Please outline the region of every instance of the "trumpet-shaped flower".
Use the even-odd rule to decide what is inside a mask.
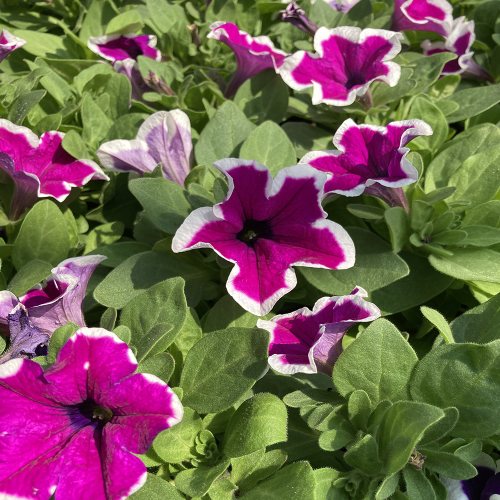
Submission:
[[[317,373],[318,370],[331,375],[334,364],[342,352],[342,339],[349,328],[358,322],[367,322],[372,321],[380,317],[380,311],[377,306],[362,299],[368,295],[364,289],[356,287],[350,295],[345,296],[325,297],[317,301],[311,311],[306,307],[288,314],[274,316],[270,321],[259,319],[257,323],[258,327],[268,330],[271,334],[271,340],[269,348],[269,365],[277,371],[285,374],[304,373]]]
[[[25,45],[26,41],[13,35],[8,31],[4,29],[0,34],[0,63],[4,59],[13,51]]]
[[[287,55],[287,53],[275,48],[271,40],[266,36],[252,37],[245,32],[238,29],[234,23],[216,22],[210,26],[211,32],[206,36],[220,41],[227,45],[234,51],[237,64],[237,69],[226,91],[226,96],[231,97],[235,94],[238,88],[248,79],[269,68],[279,68]]]
[[[193,160],[190,122],[188,117],[183,111],[177,110],[171,111],[160,111],[147,118],[141,126],[135,140],[113,140],[102,145],[97,152],[100,162],[109,170],[121,172],[133,171],[141,174],[152,171],[161,162],[164,177],[183,186],[186,177],[190,170]]]
[[[227,287],[229,294],[244,308],[255,315],[262,316],[270,311],[278,299],[295,287],[297,282],[292,265],[332,269],[345,269],[353,266],[355,251],[353,241],[345,230],[333,221],[327,220],[321,205],[325,175],[306,165],[298,165],[280,170],[274,180],[266,167],[255,161],[224,159],[213,164],[226,175],[229,185],[227,199],[213,207],[204,207],[197,209],[190,214],[175,234],[172,245],[174,253],[197,248],[211,248],[226,260],[236,264],[229,275]]]
[[[99,328],[82,328],[73,335],[58,353],[56,363],[44,371],[38,363],[24,359],[14,359],[0,366],[0,397],[2,404],[0,415],[0,455],[9,459],[0,461],[0,497],[6,499],[47,500],[55,493],[56,500],[121,500],[141,488],[146,480],[146,466],[135,454],[143,454],[147,452],[157,434],[179,422],[183,415],[183,407],[175,393],[162,381],[151,374],[135,373],[137,362],[129,347],[114,334]]]
[[[357,96],[362,96],[367,93],[372,82],[378,80],[383,81],[392,87],[398,83],[401,72],[400,65],[390,61],[401,51],[402,34],[384,30],[372,29],[362,29],[354,27],[345,27],[330,29],[320,27],[314,37],[314,46],[316,53],[299,51],[287,57],[278,71],[286,83],[295,90],[303,90],[313,86],[312,104],[324,103],[337,106],[345,106],[353,103]]]
[[[432,134],[432,128],[420,119],[390,123],[387,127],[368,125],[357,125],[352,119],[348,119],[338,129],[333,139],[333,143],[337,150],[327,151],[315,151],[308,153],[300,160],[300,164],[306,164],[327,173],[328,179],[325,185],[325,193],[335,193],[347,196],[358,196],[363,193],[380,197],[392,205],[402,205],[404,196],[399,188],[419,180],[416,168],[405,158],[410,149],[405,147],[411,140],[419,136]]]
[[[10,220],[16,220],[41,197],[52,197],[61,202],[65,200],[70,193],[72,187],[82,186],[92,179],[110,180],[93,160],[78,160],[65,151],[61,144],[65,134],[60,132],[45,132],[40,139],[28,128],[16,125],[5,119],[0,119],[0,168],[14,181],[14,193],[11,205]]]
[[[292,1],[281,14],[280,17],[282,21],[289,22],[294,26],[300,29],[309,35],[314,37],[314,35],[318,29],[318,26],[308,18],[303,9],[294,1]]]
[[[453,7],[447,0],[395,0],[395,6],[392,18],[392,24],[391,29],[398,31],[406,31],[411,30],[435,32],[445,37],[451,32],[453,24]]]
[[[156,35],[143,35],[137,36],[133,34],[121,35],[114,35],[107,35],[96,37],[90,37],[88,41],[88,46],[91,51],[112,62],[121,61],[129,59],[137,60],[138,56],[144,56],[153,59],[157,61],[161,61],[161,53],[155,48],[157,41]]]

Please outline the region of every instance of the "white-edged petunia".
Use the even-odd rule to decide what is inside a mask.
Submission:
[[[13,51],[23,46],[27,43],[25,40],[15,36],[5,29],[0,33],[0,62],[4,59]]]
[[[2,405],[0,416],[0,456],[9,458],[0,460],[0,499],[47,500],[55,493],[55,500],[123,500],[143,486],[146,480],[146,466],[135,454],[146,454],[157,434],[181,421],[184,407],[168,385],[155,376],[136,372],[137,362],[130,348],[114,334],[99,328],[80,328],[58,352],[56,363],[44,371],[36,361],[15,358],[0,366],[0,398]]]
[[[331,29],[320,27],[314,37],[314,47],[317,53],[311,53],[301,50],[285,58],[278,71],[286,83],[295,90],[303,90],[313,86],[312,104],[324,103],[336,106],[345,106],[353,103],[357,96],[363,96],[368,92],[370,84],[374,81],[383,81],[392,87],[398,83],[401,72],[400,66],[391,60],[400,52],[402,35],[391,31],[376,29],[362,29],[355,27],[343,27]]]
[[[259,319],[257,323],[258,327],[269,331],[271,335],[269,350],[269,365],[276,371],[286,374],[323,372],[331,376],[334,364],[342,352],[342,339],[349,328],[359,322],[370,322],[380,317],[380,311],[377,306],[363,299],[369,294],[363,289],[357,286],[350,295],[344,296],[325,297],[318,300],[315,304],[312,311],[305,307],[291,313],[274,316],[270,321]]]
[[[395,7],[393,12],[391,29],[399,31],[407,31],[411,30],[435,32],[445,37],[451,32],[453,24],[453,6],[446,0],[395,0]]]
[[[153,59],[157,61],[161,61],[161,53],[156,48],[157,38],[153,35],[143,35],[137,36],[133,34],[122,35],[115,34],[96,37],[90,37],[88,41],[88,46],[91,51],[112,62],[121,61],[128,59],[136,60],[140,56],[144,56]]]
[[[298,165],[280,170],[274,180],[267,167],[255,161],[235,159],[222,159],[213,164],[226,175],[229,185],[228,193],[224,201],[212,207],[198,208],[189,215],[174,236],[172,248],[175,253],[198,248],[211,248],[226,260],[236,264],[230,273],[227,283],[228,292],[245,310],[262,317],[271,310],[277,300],[295,287],[297,280],[292,265],[330,269],[345,269],[354,266],[355,250],[352,239],[340,225],[327,219],[321,203],[326,175],[306,165]]]
[[[179,109],[170,111],[160,111],[148,117],[139,129],[136,139],[131,141],[118,139],[103,144],[96,153],[103,166],[112,171],[125,172],[131,171],[141,174],[152,171],[161,162],[164,177],[182,186],[186,177],[190,170],[193,162],[191,128],[188,116]]]

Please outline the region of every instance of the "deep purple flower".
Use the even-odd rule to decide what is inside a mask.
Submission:
[[[28,128],[16,125],[5,119],[0,119],[0,169],[10,176],[15,184],[15,188],[11,208],[10,219],[14,221],[18,219],[26,209],[34,205],[39,197],[52,197],[61,202],[65,200],[70,193],[72,187],[80,187],[92,179],[109,180],[109,178],[93,160],[78,160],[65,151],[61,144],[65,134],[53,131],[44,133],[40,139]]]
[[[325,193],[335,193],[347,196],[358,196],[363,193],[380,197],[392,205],[403,205],[406,201],[400,188],[418,180],[418,172],[406,158],[409,148],[404,147],[413,139],[421,135],[432,135],[432,128],[421,120],[416,119],[407,121],[393,122],[385,127],[364,124],[358,125],[351,119],[347,119],[338,129],[333,139],[333,143],[337,150],[327,151],[315,151],[308,153],[300,160],[300,164],[306,164],[327,173],[328,179],[325,185]]]
[[[480,66],[472,59],[474,52],[470,50],[475,40],[474,25],[474,21],[468,21],[464,22],[465,16],[455,19],[451,33],[446,37],[445,42],[438,42],[432,43],[426,39],[421,45],[425,55],[430,55],[442,52],[448,52],[458,55],[457,59],[447,62],[442,71],[441,75],[458,74],[463,74],[463,76],[475,77],[483,79],[492,80],[491,76]]]
[[[133,171],[141,174],[152,171],[161,162],[164,177],[183,186],[185,179],[191,168],[193,161],[191,133],[191,128],[188,116],[182,110],[173,110],[171,111],[160,111],[147,118],[141,126],[135,140],[113,140],[102,145],[97,152],[100,161],[107,169],[120,172]]]
[[[119,35],[114,35],[107,35],[96,37],[90,37],[88,41],[88,46],[91,51],[112,62],[121,61],[128,59],[136,60],[140,56],[144,56],[153,59],[157,61],[161,61],[161,53],[155,48],[157,41],[156,35],[144,35],[136,36],[135,34]]]
[[[372,321],[380,317],[380,310],[373,304],[362,299],[369,295],[363,288],[356,287],[350,295],[345,296],[325,297],[317,301],[311,311],[306,307],[288,314],[274,316],[270,321],[258,319],[257,327],[268,330],[271,334],[271,340],[269,348],[269,365],[275,370],[284,374],[305,373],[317,373],[318,370],[331,375],[334,364],[342,352],[342,340],[348,329],[356,323]]]
[[[272,68],[279,68],[285,58],[288,54],[276,48],[268,36],[252,37],[244,31],[239,30],[235,24],[220,21],[214,23],[210,26],[211,32],[206,36],[220,41],[227,45],[234,51],[237,64],[237,69],[226,91],[226,97],[232,97],[243,83],[265,69]]]
[[[8,31],[4,29],[0,34],[0,63],[4,59],[13,51],[23,46],[27,43],[26,41],[13,35]]]
[[[300,29],[309,35],[313,37],[318,29],[318,26],[309,19],[305,13],[305,11],[299,7],[299,6],[296,2],[292,1],[286,8],[284,11],[281,11],[280,19],[286,22],[290,22],[294,26]]]
[[[453,24],[452,6],[447,0],[395,0],[395,7],[392,19],[392,24],[391,29],[398,31],[403,31],[414,30],[435,32],[445,37],[451,32]]]
[[[340,12],[346,13],[360,1],[361,0],[322,0],[335,10],[339,11]],[[311,3],[313,4],[317,1],[315,0],[311,0]]]
[[[115,334],[99,328],[82,328],[72,336],[59,352],[56,363],[45,371],[34,360],[14,359],[0,366],[0,398],[2,402],[0,425],[0,497],[4,499],[47,500],[55,493],[57,500],[122,500],[142,487],[146,480],[146,467],[140,459],[133,454],[146,454],[157,434],[181,421],[184,408],[175,394],[165,383],[155,376],[142,373],[134,374],[138,364],[131,350]]]
[[[227,284],[228,293],[246,310],[258,316],[267,315],[278,299],[296,286],[297,280],[292,265],[332,269],[345,269],[353,266],[355,251],[353,241],[345,230],[333,221],[327,220],[321,205],[325,175],[306,165],[298,165],[280,170],[274,180],[266,167],[258,162],[236,159],[224,159],[213,164],[226,175],[229,185],[227,199],[213,207],[204,207],[194,210],[187,218],[174,236],[172,248],[175,253],[197,248],[212,248],[225,259],[236,264],[230,274]]]
[[[362,30],[355,27],[343,27],[331,29],[320,27],[314,37],[314,46],[316,53],[300,51],[286,57],[278,71],[286,83],[295,90],[303,90],[313,86],[312,104],[325,103],[336,106],[345,106],[353,103],[357,96],[362,96],[367,93],[372,82],[378,80],[383,81],[392,87],[398,83],[401,71],[400,65],[390,61],[401,51],[401,34],[385,30],[371,29]]]

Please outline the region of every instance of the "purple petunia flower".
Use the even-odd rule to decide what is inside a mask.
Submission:
[[[96,153],[103,166],[110,170],[121,172],[133,171],[141,174],[152,171],[161,162],[164,177],[183,186],[185,179],[191,168],[193,161],[191,133],[191,128],[188,116],[182,110],[173,110],[171,111],[160,111],[147,118],[141,126],[135,140],[113,140],[102,145]]]
[[[378,80],[383,81],[392,87],[398,83],[401,72],[400,66],[390,60],[400,53],[402,34],[389,31],[374,29],[362,29],[354,27],[343,27],[331,29],[320,27],[314,37],[314,46],[316,53],[299,51],[287,57],[278,71],[286,83],[295,90],[303,90],[313,86],[312,104],[324,103],[336,106],[345,106],[353,103],[357,96],[362,96],[367,93],[372,82]]]
[[[309,35],[313,37],[317,30],[318,30],[318,26],[308,18],[304,11],[296,2],[292,1],[286,8],[284,11],[281,11],[280,18],[282,21],[289,22],[294,26],[300,29]]]
[[[61,144],[65,134],[53,131],[44,133],[40,139],[28,128],[16,125],[5,119],[0,119],[0,169],[12,178],[15,185],[14,193],[11,205],[10,219],[14,221],[18,219],[26,209],[34,205],[39,197],[52,197],[60,202],[65,200],[70,193],[72,187],[81,187],[92,179],[109,180],[109,178],[93,160],[78,160],[65,151]]]
[[[13,35],[8,31],[4,29],[0,34],[0,63],[4,59],[13,51],[23,46],[27,43],[26,41]]]
[[[392,24],[391,29],[398,31],[414,30],[435,32],[445,37],[451,32],[453,24],[452,6],[447,0],[395,0],[395,7],[392,19]]]
[[[227,45],[234,51],[237,64],[237,69],[226,91],[226,97],[232,97],[243,83],[265,69],[272,68],[276,69],[280,67],[284,59],[289,54],[276,48],[268,36],[252,37],[244,31],[239,30],[235,24],[220,21],[214,23],[210,26],[211,32],[206,36],[220,41]]]
[[[332,269],[345,269],[354,266],[355,249],[352,239],[341,226],[327,219],[321,205],[325,175],[304,164],[281,169],[274,180],[266,167],[258,162],[236,159],[224,159],[213,164],[226,175],[229,185],[227,197],[223,202],[211,207],[204,207],[194,210],[187,218],[175,234],[172,245],[174,253],[197,248],[211,248],[226,260],[236,264],[230,273],[227,284],[228,293],[245,309],[258,316],[267,315],[278,299],[296,286],[297,280],[291,265]]]
[[[144,56],[153,59],[157,61],[161,61],[161,53],[155,48],[157,41],[156,35],[145,35],[135,36],[134,34],[120,35],[114,35],[107,35],[96,37],[90,37],[88,41],[88,46],[91,51],[112,62],[121,61],[128,59],[136,60],[140,56]]]
[[[400,188],[418,180],[418,172],[406,158],[409,148],[403,147],[419,135],[432,135],[432,128],[421,120],[416,119],[391,123],[385,127],[363,124],[358,126],[352,119],[348,119],[338,129],[333,139],[333,144],[339,150],[325,151],[315,151],[308,153],[300,160],[300,164],[306,164],[327,173],[328,179],[325,185],[325,193],[335,193],[347,196],[358,196],[364,193],[380,197],[391,206],[399,205],[405,207],[406,200]]]
[[[146,467],[140,459],[133,454],[145,454],[159,433],[181,421],[184,409],[178,398],[168,385],[155,376],[136,372],[137,362],[131,350],[115,334],[99,328],[80,328],[59,351],[56,363],[44,371],[38,363],[24,359],[14,359],[0,366],[0,397],[2,404],[0,415],[0,456],[5,457],[0,463],[0,499],[48,500],[55,493],[56,500],[122,500],[142,487],[146,480]]]
[[[317,373],[318,370],[331,375],[334,364],[342,352],[342,340],[348,329],[356,323],[372,321],[380,317],[380,311],[377,306],[362,299],[369,295],[363,288],[356,287],[350,295],[338,297],[325,297],[317,301],[311,311],[306,307],[288,314],[274,316],[270,321],[258,319],[257,326],[267,330],[271,333],[271,340],[269,348],[269,365],[275,370],[283,374],[306,373]]]
[[[349,10],[361,0],[322,0],[335,10],[345,13],[349,12]],[[313,4],[317,1],[315,0],[311,0],[311,3]]]

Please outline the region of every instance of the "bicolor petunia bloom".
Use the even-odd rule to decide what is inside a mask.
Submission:
[[[230,273],[227,283],[227,291],[244,309],[258,316],[263,316],[271,310],[277,300],[295,287],[297,280],[292,265],[330,269],[345,269],[354,266],[355,250],[352,239],[341,226],[327,219],[321,203],[326,175],[306,165],[298,165],[280,170],[274,181],[267,167],[255,161],[235,159],[224,159],[213,164],[226,175],[229,185],[228,193],[224,201],[212,207],[198,208],[189,215],[174,236],[172,248],[175,253],[198,248],[211,248],[224,259],[236,264]]]
[[[157,61],[161,61],[161,53],[156,48],[157,38],[153,35],[143,35],[137,36],[134,34],[121,35],[116,34],[112,35],[107,35],[96,37],[90,37],[88,41],[88,46],[91,51],[112,62],[121,61],[128,59],[136,60],[140,56],[144,56],[153,59]]]
[[[173,110],[171,111],[160,111],[148,117],[141,126],[135,140],[114,140],[103,144],[96,153],[103,166],[112,171],[123,172],[133,171],[142,175],[146,172],[151,172],[161,162],[164,177],[183,186],[185,179],[191,168],[193,159],[190,120],[182,110]]]
[[[220,41],[227,45],[234,51],[237,64],[237,68],[226,91],[226,96],[231,97],[235,94],[238,88],[248,79],[253,77],[262,71],[269,68],[279,68],[285,58],[288,54],[281,50],[275,48],[270,38],[266,36],[252,37],[244,31],[239,30],[235,24],[220,21],[214,23],[210,26],[211,32],[206,36]]]
[[[27,43],[26,41],[13,35],[8,31],[4,29],[0,34],[0,63],[4,59],[13,51],[23,46]]]
[[[398,31],[406,31],[411,30],[435,32],[445,37],[451,32],[453,24],[453,7],[447,0],[395,0],[395,6],[392,21],[391,29]]]
[[[369,90],[370,84],[374,81],[383,81],[392,87],[398,83],[401,72],[400,65],[390,61],[401,51],[401,34],[385,30],[371,29],[362,30],[356,27],[343,27],[331,29],[320,27],[314,37],[314,47],[317,53],[311,53],[301,50],[287,57],[278,71],[286,83],[295,90],[303,90],[313,86],[312,104],[324,103],[336,106],[345,106],[353,103],[357,96],[364,96]]]
[[[368,295],[364,289],[356,287],[350,295],[345,296],[325,297],[317,301],[311,312],[306,306],[292,313],[274,316],[270,321],[259,319],[257,323],[258,327],[269,331],[271,335],[271,340],[269,348],[269,364],[274,370],[285,374],[322,372],[331,375],[334,364],[342,352],[342,339],[349,328],[359,322],[370,322],[380,317],[380,311],[377,306],[364,300]]]
[[[55,364],[45,370],[35,361],[24,359],[14,359],[0,366],[0,397],[2,404],[0,415],[0,455],[9,459],[0,461],[0,499],[47,500],[55,493],[55,500],[122,500],[141,488],[146,480],[146,466],[136,454],[146,454],[157,434],[181,421],[183,414],[183,406],[171,388],[156,376],[137,372],[137,362],[130,348],[114,334],[100,328],[80,328],[60,350]]]
[[[455,19],[451,33],[446,38],[444,42],[438,42],[432,43],[426,39],[421,45],[425,55],[430,55],[442,52],[448,52],[458,55],[457,59],[447,62],[442,71],[442,75],[457,74],[484,79],[491,80],[491,76],[479,65],[472,59],[474,52],[470,50],[475,40],[474,25],[474,21],[465,21],[465,16]]]
[[[83,314],[82,307],[88,282],[94,270],[106,257],[99,255],[90,256],[76,257],[65,260],[52,270],[52,274],[40,284],[32,288],[18,298],[9,291],[0,291],[0,330],[10,332],[11,348],[0,358],[0,362],[4,362],[16,356],[20,348],[26,357],[33,357],[35,353],[35,348],[44,342],[32,345],[40,334],[49,338],[57,328],[71,321],[81,327],[86,327]],[[31,346],[31,350],[26,350],[26,341]]]
[[[65,133],[52,131],[44,133],[40,139],[28,128],[16,125],[5,119],[0,119],[0,168],[14,181],[14,192],[10,212],[10,219],[15,221],[41,197],[52,197],[61,202],[65,200],[70,193],[72,187],[80,187],[93,179],[110,180],[93,160],[78,160],[65,151],[61,144]]]
[[[322,0],[326,3],[331,7],[336,10],[340,12],[346,13],[360,1],[361,0]],[[311,3],[313,4],[318,0],[312,0]]]
[[[328,177],[325,187],[325,193],[334,193],[346,196],[358,196],[364,193],[379,197],[392,206],[400,205],[406,208],[406,198],[400,188],[418,181],[418,172],[406,157],[410,149],[405,147],[411,140],[422,135],[428,136],[433,134],[431,127],[421,120],[416,119],[391,123],[385,127],[364,124],[358,125],[351,119],[347,119],[338,129],[333,139],[333,143],[337,150],[308,152],[300,161],[301,164],[306,164],[326,173]]]
[[[283,21],[291,23],[294,26],[300,29],[309,35],[313,37],[317,30],[318,30],[318,26],[308,18],[305,12],[296,2],[292,1],[286,8],[284,11],[281,11],[280,18]]]

